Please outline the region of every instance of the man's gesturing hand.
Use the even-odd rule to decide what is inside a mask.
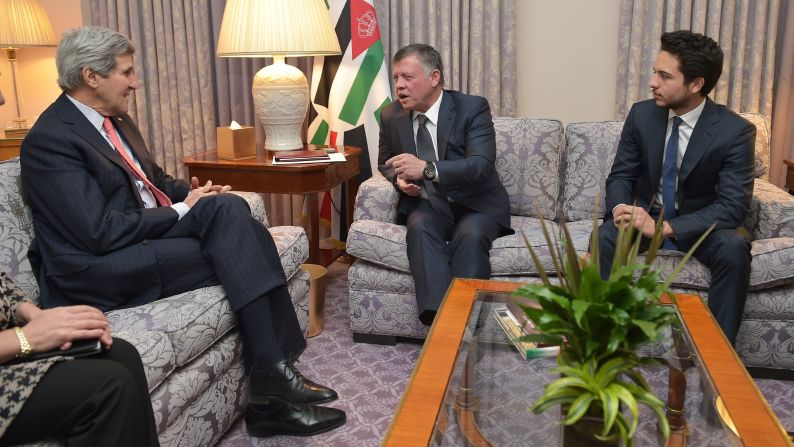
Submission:
[[[389,159],[385,162],[386,166],[392,167],[397,175],[398,179],[409,180],[418,180],[424,178],[423,171],[426,165],[426,162],[409,153],[403,153]]]
[[[200,199],[206,196],[221,194],[231,191],[231,186],[227,185],[213,185],[211,180],[208,180],[204,186],[199,186],[199,182],[197,177],[191,177],[191,190],[183,202],[192,208],[195,203]]]

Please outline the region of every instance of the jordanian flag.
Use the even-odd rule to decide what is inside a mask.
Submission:
[[[313,144],[350,145],[362,148],[359,180],[364,181],[377,171],[380,110],[391,102],[391,94],[376,13],[371,0],[326,0],[330,14],[343,54],[339,56],[315,57],[312,77],[311,94],[313,106],[311,113],[311,123],[308,130],[309,142]],[[338,241],[346,239],[345,202],[346,194],[338,188],[333,191],[333,200],[330,194],[325,194],[320,214],[322,224],[329,225],[333,222],[332,237]]]

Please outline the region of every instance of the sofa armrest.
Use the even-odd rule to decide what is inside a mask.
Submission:
[[[758,178],[754,183],[754,190],[751,209],[751,215],[756,212],[758,223],[753,229],[753,236],[755,240],[782,237],[794,237],[794,196],[762,179]]]
[[[269,227],[268,219],[264,201],[259,193],[240,191],[232,191],[232,193],[242,197],[248,204],[251,210],[252,216],[259,221],[266,227]]]
[[[379,173],[377,173],[362,183],[359,188],[356,199],[353,220],[373,220],[388,223],[393,223],[396,221],[399,198],[399,194],[391,183]]]

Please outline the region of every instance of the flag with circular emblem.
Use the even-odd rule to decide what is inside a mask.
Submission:
[[[327,0],[329,11],[343,53],[338,56],[315,57],[311,85],[312,107],[308,132],[309,142],[313,144],[350,145],[362,148],[359,181],[364,181],[377,171],[379,123],[381,109],[392,101],[385,58],[375,9],[371,0]],[[348,223],[344,221],[345,200],[346,194],[337,187],[332,196],[326,193],[320,213],[321,223],[327,226],[332,224],[332,238],[335,242],[345,240]]]

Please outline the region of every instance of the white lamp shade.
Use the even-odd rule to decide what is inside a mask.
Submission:
[[[302,149],[301,129],[308,108],[309,90],[306,78],[300,70],[283,62],[286,56],[336,55],[341,54],[338,38],[331,24],[329,12],[324,0],[227,0],[222,21],[216,55],[224,57],[253,57],[274,56],[274,64],[262,68],[255,76],[252,87],[254,108],[266,134],[265,148],[272,151]]]
[[[15,48],[49,46],[56,46],[56,41],[52,27],[44,9],[38,0],[0,0],[0,48]]]
[[[217,55],[224,57],[254,57],[280,55],[287,56],[335,55],[341,54],[337,36],[331,24],[329,12],[324,0],[227,0],[222,21],[217,50]]]

